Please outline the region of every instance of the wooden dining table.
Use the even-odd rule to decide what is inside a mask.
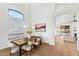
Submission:
[[[20,57],[22,53],[21,52],[21,47],[26,44],[28,43],[28,38],[20,38],[22,39],[12,40],[11,42],[18,46],[19,46],[19,55]]]

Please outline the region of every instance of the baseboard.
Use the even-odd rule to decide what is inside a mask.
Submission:
[[[49,45],[55,46],[55,44],[49,43]]]
[[[42,43],[46,43],[52,46],[54,46],[56,45],[48,42],[43,41]]]
[[[5,47],[0,47],[0,51],[1,50],[8,48],[7,46]]]
[[[79,51],[79,48],[77,46],[77,51]]]

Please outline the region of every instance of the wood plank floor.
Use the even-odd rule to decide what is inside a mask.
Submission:
[[[64,41],[62,37],[57,37],[56,44],[56,46],[52,46],[48,44],[44,43],[43,44],[39,46],[34,48],[31,52],[31,56],[79,56],[79,53],[76,48],[76,43],[72,42],[70,42]],[[9,56],[9,51],[10,53],[9,49],[5,49],[0,51],[0,56]],[[27,56],[27,52],[23,51],[25,53],[21,55],[26,56]]]

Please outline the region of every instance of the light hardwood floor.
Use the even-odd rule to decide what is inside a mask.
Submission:
[[[56,42],[56,46],[52,46],[48,44],[44,43],[40,46],[39,47],[35,47],[31,52],[31,56],[78,56],[79,54],[79,53],[76,48],[76,43],[72,42],[70,42],[64,41],[63,37],[57,37]],[[8,56],[9,54],[9,49],[3,49],[5,50],[1,50],[0,53],[1,56]],[[27,56],[27,52],[23,51],[24,52],[23,56]]]

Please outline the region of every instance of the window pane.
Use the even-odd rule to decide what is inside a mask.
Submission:
[[[9,20],[9,36],[10,38],[10,34],[17,34],[24,33],[24,27],[23,29],[24,22],[23,18],[24,20],[24,14],[23,14],[20,12],[16,10],[12,9],[8,9],[8,14],[9,18],[8,22]],[[17,37],[19,36],[17,35],[16,35]],[[13,37],[13,36],[12,35],[12,37]]]
[[[21,13],[15,10],[11,9],[7,10],[9,11],[9,16],[12,16],[18,18],[22,18],[22,20],[24,15]]]

